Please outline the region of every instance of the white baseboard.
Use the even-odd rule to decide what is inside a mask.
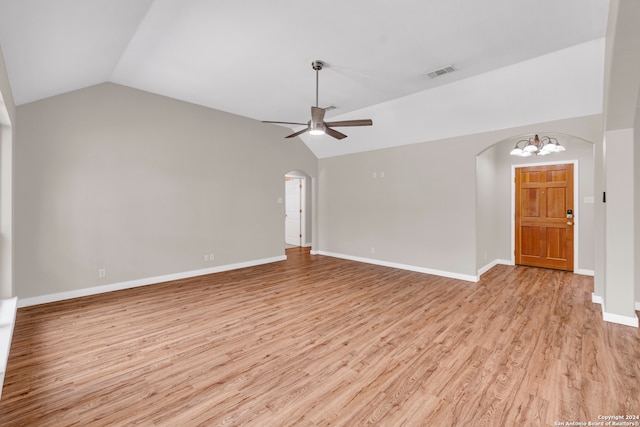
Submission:
[[[607,312],[605,308],[604,301],[604,297],[592,293],[592,302],[598,304],[602,305],[603,320],[609,322],[629,326],[635,327],[639,327],[639,321],[637,316],[625,316],[617,314]],[[640,303],[636,302],[635,305],[635,310],[639,310]]]
[[[371,264],[417,272],[472,282],[476,282],[479,280],[478,276],[468,275],[444,271],[409,265],[390,262],[354,256],[323,251],[312,251],[311,254],[316,255],[321,255],[344,259]]]
[[[480,276],[488,271],[492,268],[497,265],[508,265],[512,266],[516,264],[511,260],[500,259],[496,259],[485,266],[480,268],[478,271],[478,276]],[[578,269],[573,272],[576,274],[591,276],[594,276],[595,274],[593,270],[582,269]]]
[[[624,316],[612,313],[608,313],[603,310],[603,320],[609,322],[639,328],[639,321],[637,316]]]
[[[22,298],[18,299],[18,307],[24,307],[92,295],[160,283],[226,271],[255,266],[270,263],[286,260],[286,255],[275,257],[255,260],[225,265],[166,275],[140,279],[86,288],[34,297]]]
[[[2,391],[10,350],[14,328],[17,308],[17,298],[15,297],[5,299],[0,299],[0,398],[2,394]]]
[[[604,304],[604,300],[603,297],[600,296],[595,294],[596,293],[592,293],[592,302],[598,304],[602,305]]]
[[[591,276],[595,276],[595,272],[592,270],[582,269],[578,269],[573,272],[576,274]]]
[[[477,273],[478,277],[485,273],[497,265],[508,265],[513,266],[514,264],[511,260],[497,259],[482,267],[480,268]]]

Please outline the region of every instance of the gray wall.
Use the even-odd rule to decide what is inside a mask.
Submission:
[[[318,251],[416,267],[467,276],[476,276],[478,268],[495,259],[510,259],[510,177],[504,178],[504,172],[510,175],[511,159],[497,147],[485,157],[476,158],[489,147],[512,136],[536,132],[551,132],[568,134],[591,141],[600,140],[602,133],[602,116],[595,115],[454,138],[319,160]],[[593,195],[593,172],[585,174],[585,183],[580,187],[584,194]],[[593,256],[586,247],[580,254],[583,270],[593,265]],[[580,156],[587,171],[591,144],[581,143],[584,151]],[[476,167],[480,172],[479,182],[488,183],[476,194]],[[583,220],[586,230],[589,224],[588,213]],[[579,242],[588,246],[589,236]],[[501,186],[496,194],[492,184]],[[495,201],[484,199],[494,194]]]
[[[509,215],[509,209],[507,205],[509,197],[507,193],[509,185],[509,177],[506,182],[501,165],[501,144],[495,144],[476,157],[476,195],[477,213],[476,217],[477,239],[476,268],[479,269],[497,260],[510,260],[509,253],[504,250],[510,239],[508,226],[505,222],[505,215]]]
[[[319,160],[320,199],[319,204],[319,249],[322,251],[462,274],[475,274],[475,152],[472,141],[460,138],[447,141],[412,145]],[[465,156],[460,153],[473,149],[473,155]]]
[[[284,255],[284,205],[277,202],[284,197],[283,176],[290,170],[299,169],[315,177],[317,160],[302,142],[284,140],[287,129],[108,83],[18,107],[17,137],[19,142],[15,151],[15,182],[17,197],[15,204],[15,275],[17,296],[23,298],[69,291],[90,287],[275,257]],[[204,254],[215,253],[214,261],[204,262]],[[106,277],[98,278],[98,269],[106,269]]]

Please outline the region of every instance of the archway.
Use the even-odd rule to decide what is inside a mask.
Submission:
[[[517,140],[529,138],[529,134],[515,135],[497,142],[480,153],[476,158],[476,265],[479,276],[497,264],[513,265],[514,261],[515,236],[514,231],[514,170],[517,165],[549,164],[574,162],[576,187],[575,198],[577,222],[575,228],[574,246],[575,250],[575,259],[574,272],[593,276],[595,268],[594,246],[595,236],[595,218],[594,205],[595,195],[594,144],[580,137],[557,133],[544,133],[557,138],[568,149],[561,153],[555,153],[545,157],[533,156],[525,158],[512,156],[509,154]]]

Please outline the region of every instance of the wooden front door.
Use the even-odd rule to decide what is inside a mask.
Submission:
[[[516,168],[515,184],[515,264],[573,271],[574,237],[573,225],[575,218],[573,195],[573,164],[538,166]]]

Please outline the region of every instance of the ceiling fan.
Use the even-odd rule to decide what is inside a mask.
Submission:
[[[292,138],[300,135],[308,131],[312,135],[317,135],[326,134],[340,140],[348,136],[332,128],[334,127],[355,126],[370,126],[374,123],[369,119],[326,122],[323,120],[327,109],[318,107],[318,76],[324,65],[322,61],[316,60],[312,62],[312,67],[316,72],[316,105],[311,107],[311,120],[306,123],[273,121],[263,121],[263,123],[285,124],[296,125],[306,125],[306,128],[285,137]]]

